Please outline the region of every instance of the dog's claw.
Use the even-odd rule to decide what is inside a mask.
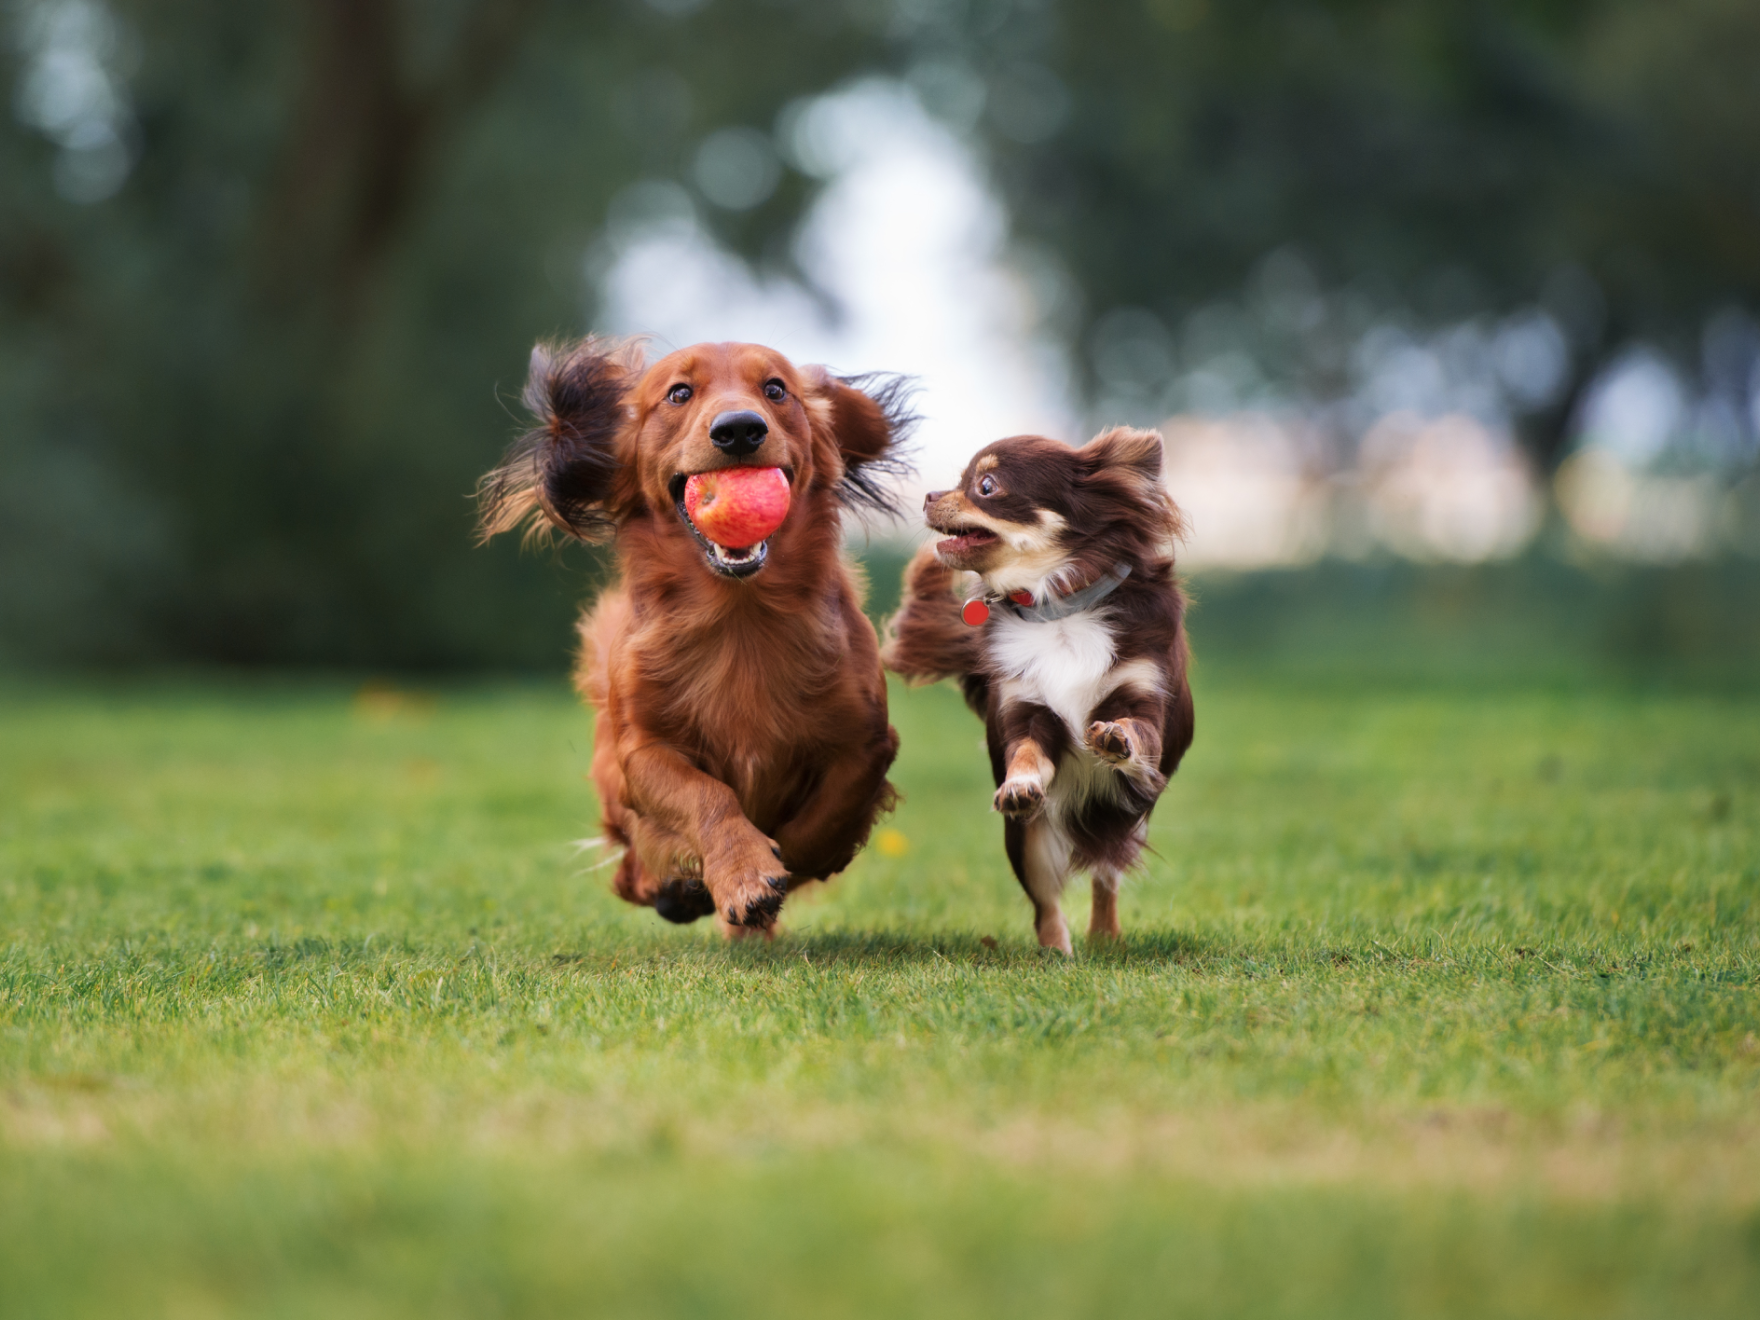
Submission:
[[[748,901],[742,911],[736,906],[729,906],[727,918],[731,926],[766,928],[773,924],[782,906],[782,895],[778,893]]]
[[[715,909],[730,929],[769,931],[773,927],[788,891],[790,877],[781,862],[780,846],[754,831],[733,847],[706,858],[707,884],[716,896]]]
[[[1013,819],[1021,821],[1030,820],[1040,812],[1044,803],[1044,789],[1037,781],[1025,780],[1008,780],[998,790],[994,799],[994,806],[997,811]]]
[[[1104,760],[1114,764],[1130,761],[1134,750],[1128,731],[1123,724],[1115,722],[1096,722],[1088,728],[1088,742],[1093,751]]]

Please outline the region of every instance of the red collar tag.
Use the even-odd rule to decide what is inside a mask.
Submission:
[[[983,625],[988,619],[990,612],[988,604],[980,597],[975,597],[966,601],[962,607],[961,614],[962,621],[969,626],[976,627]]]

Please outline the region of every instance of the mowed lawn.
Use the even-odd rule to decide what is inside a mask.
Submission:
[[[346,685],[16,686],[0,689],[0,1313],[7,1316],[728,1315],[1753,1316],[1760,1307],[1760,698],[1611,688],[1309,685],[1201,669],[1198,742],[1155,817],[1152,861],[1125,893],[1122,949],[1084,948],[1086,885],[1068,896],[1078,957],[1043,955],[1005,863],[975,722],[946,688],[894,693],[904,805],[847,876],[790,904],[775,942],[726,946],[706,923],[678,929],[612,899],[594,850],[588,724],[560,683],[404,693]]]

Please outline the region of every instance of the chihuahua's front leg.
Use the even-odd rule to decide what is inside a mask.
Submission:
[[[993,801],[994,809],[1013,820],[1024,822],[1034,819],[1042,812],[1056,769],[1057,759],[1069,739],[1061,720],[1048,707],[1030,702],[1014,702],[1006,704],[1000,712],[1003,776]]]
[[[1167,707],[1161,693],[1133,683],[1117,687],[1093,708],[1086,731],[1086,744],[1098,757],[1107,762],[1153,800],[1165,788],[1166,780],[1159,767],[1163,749],[1162,729]]]

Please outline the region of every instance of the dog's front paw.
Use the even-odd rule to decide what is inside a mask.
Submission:
[[[707,885],[713,895],[717,913],[730,927],[768,929],[774,925],[789,889],[789,876],[776,845],[760,835],[752,842],[716,859],[716,864],[706,869]]]
[[[995,810],[1016,821],[1025,822],[1035,818],[1044,809],[1045,791],[1042,781],[1035,777],[1029,778],[1021,777],[1008,779],[996,792],[993,804]]]
[[[699,878],[681,876],[668,880],[660,886],[655,894],[653,905],[658,915],[674,924],[688,924],[715,911],[715,901]]]
[[[1128,726],[1122,722],[1101,721],[1091,724],[1087,731],[1088,745],[1100,758],[1115,766],[1130,761],[1135,753],[1135,749]]]

